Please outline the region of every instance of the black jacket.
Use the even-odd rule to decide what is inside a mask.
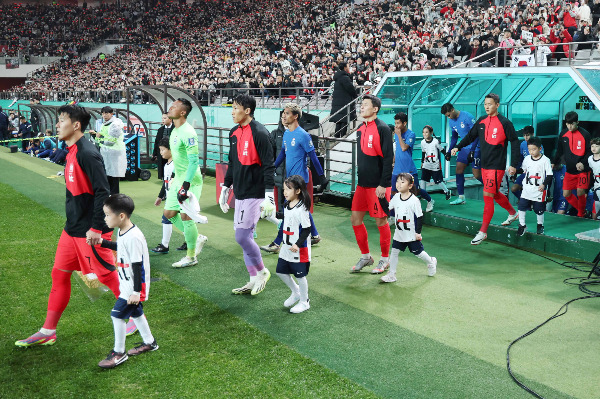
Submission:
[[[347,107],[345,111],[340,112],[336,114],[337,111],[341,110],[345,106],[358,97],[356,88],[353,86],[352,79],[348,73],[339,69],[334,76],[334,88],[332,96],[332,106],[330,115],[334,115],[329,121],[336,122],[342,121],[349,113],[351,121],[356,118],[355,107],[353,106]]]
[[[85,237],[88,230],[93,229],[97,232],[105,233],[112,230],[105,225],[103,207],[104,200],[109,196],[109,186],[102,158],[98,150],[94,144],[85,138],[81,138],[76,143],[69,147],[64,174],[66,185],[66,212],[67,218],[65,228],[66,233],[73,237]]]
[[[230,130],[229,137],[230,148],[229,155],[229,165],[223,184],[228,187],[233,186],[235,198],[239,200],[254,198],[264,198],[266,190],[274,190],[274,158],[268,132],[262,124],[253,119],[247,126],[237,125]]]
[[[163,178],[163,172],[165,161],[160,154],[159,148],[159,144],[163,137],[169,137],[174,127],[173,122],[168,129],[164,124],[158,129],[154,144],[153,157],[156,157],[157,163],[158,174],[158,178],[162,180]]]

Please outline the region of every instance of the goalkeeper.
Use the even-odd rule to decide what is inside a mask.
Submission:
[[[186,120],[192,109],[191,103],[186,99],[180,98],[173,103],[168,111],[168,117],[173,120],[174,128],[171,133],[169,140],[173,161],[175,176],[171,183],[172,189],[168,191],[163,214],[176,227],[183,232],[187,246],[187,254],[179,261],[171,265],[176,268],[182,268],[198,264],[197,257],[208,238],[198,233],[196,222],[188,215],[182,212],[181,204],[189,198],[190,193],[194,193],[190,200],[199,200],[201,194],[203,182],[199,167],[197,135],[193,127]]]
[[[232,119],[237,125],[232,128],[229,134],[229,165],[220,194],[219,205],[225,214],[229,209],[227,202],[232,184],[235,196],[235,208],[234,221],[235,239],[242,248],[244,261],[250,276],[250,281],[243,286],[232,290],[233,294],[249,294],[256,295],[263,291],[270,277],[270,273],[263,263],[259,247],[252,236],[259,218],[272,219],[275,211],[274,198],[274,171],[272,147],[268,137],[268,132],[265,127],[254,119],[253,114],[256,107],[256,102],[254,98],[248,95],[238,95],[234,100],[232,108]]]

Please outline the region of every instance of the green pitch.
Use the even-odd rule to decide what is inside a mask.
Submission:
[[[209,217],[209,224],[198,227],[209,239],[195,268],[176,270],[169,265],[184,255],[179,252],[150,257],[154,279],[146,312],[160,350],[129,360],[117,369],[106,372],[95,365],[112,347],[113,338],[109,312],[114,300],[108,293],[92,304],[75,283],[71,301],[59,324],[57,343],[51,347],[18,349],[12,343],[32,333],[43,324],[55,248],[64,220],[64,182],[54,177],[59,166],[0,150],[0,202],[4,204],[0,224],[0,357],[0,397],[128,397],[139,394],[154,397],[307,397],[338,398],[359,397],[419,398],[525,398],[530,397],[510,380],[504,362],[507,343],[549,317],[566,301],[582,294],[576,288],[562,284],[564,278],[583,275],[525,252],[490,241],[472,249],[469,236],[430,227],[423,229],[424,245],[429,254],[438,258],[438,275],[428,279],[425,265],[409,253],[401,254],[397,284],[379,285],[377,275],[347,273],[359,256],[346,209],[320,204],[315,207],[315,221],[324,240],[314,249],[308,282],[312,309],[300,315],[290,315],[282,304],[290,293],[274,274],[265,291],[256,297],[230,295],[231,289],[245,283],[247,277],[240,248],[235,243],[232,226],[233,211],[224,215],[216,204],[214,179],[206,178],[201,202],[202,212]],[[574,304],[567,314],[514,347],[513,368],[526,383],[548,398],[597,398],[593,359],[597,357],[598,301],[594,299]],[[121,189],[137,202],[133,220],[142,229],[151,248],[161,240],[161,208],[152,206],[161,185],[154,177],[148,182],[122,182]],[[276,227],[261,220],[258,227],[259,246],[271,242]],[[375,225],[368,221],[372,254],[379,252]],[[265,264],[274,273],[276,255],[265,255]],[[184,237],[177,231],[170,242],[173,249],[181,244]],[[127,339],[127,349],[140,339],[136,335]]]

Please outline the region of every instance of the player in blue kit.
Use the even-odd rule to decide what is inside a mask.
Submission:
[[[395,158],[392,176],[392,197],[396,192],[395,182],[399,173],[410,173],[414,178],[414,183],[418,193],[419,197],[427,201],[426,212],[431,212],[435,202],[425,190],[419,188],[419,183],[417,171],[412,155],[416,136],[414,132],[408,128],[408,116],[405,112],[400,112],[395,115],[394,139],[395,147]]]
[[[284,105],[284,110],[281,117],[283,124],[286,128],[283,138],[283,142],[281,150],[274,164],[275,169],[285,161],[286,171],[286,176],[300,175],[308,186],[309,180],[309,170],[307,164],[307,159],[309,156],[318,174],[317,180],[320,192],[328,183],[316,154],[311,137],[299,124],[299,120],[302,115],[302,111],[299,105],[294,103],[289,103]],[[262,246],[261,249],[267,252],[278,252],[283,238],[283,224],[280,224],[278,234],[275,240],[270,244],[266,246]],[[311,214],[309,214],[311,226],[311,244],[314,245],[320,241],[319,233],[316,228]]]
[[[463,148],[457,155],[456,170],[456,182],[458,198],[450,203],[452,205],[458,205],[465,204],[464,186],[465,182],[464,171],[469,164],[472,164],[472,171],[473,175],[477,180],[481,181],[480,159],[481,155],[478,137],[473,143]],[[449,161],[451,157],[450,152],[457,145],[458,139],[464,138],[475,124],[475,118],[469,112],[456,110],[451,103],[445,103],[441,109],[441,113],[445,115],[448,119],[449,126],[452,132],[450,144],[445,159]]]

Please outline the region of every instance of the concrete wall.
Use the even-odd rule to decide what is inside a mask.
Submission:
[[[32,72],[35,70],[44,66],[44,64],[21,64],[19,68],[13,69],[6,69],[5,65],[3,62],[0,66],[0,77],[5,78],[26,78],[28,73]]]

